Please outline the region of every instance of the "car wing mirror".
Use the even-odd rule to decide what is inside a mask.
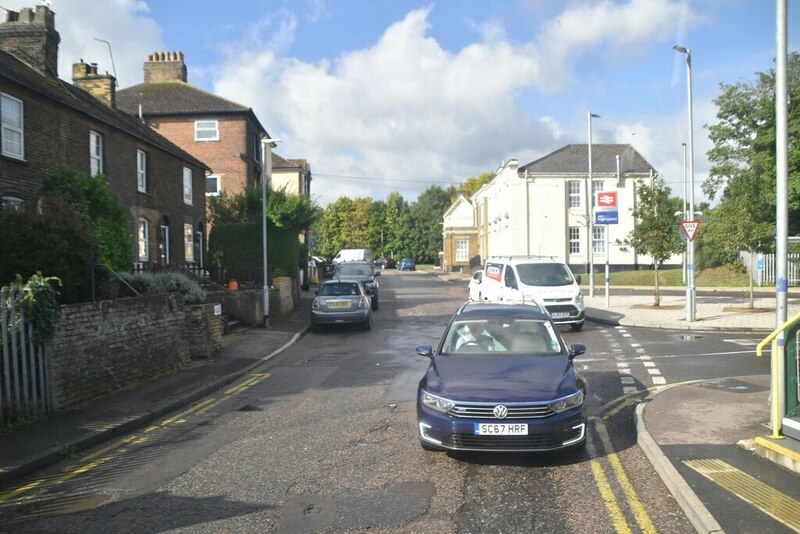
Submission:
[[[579,286],[581,283],[581,277],[582,276],[578,275],[576,276],[575,277],[576,282]]]
[[[423,346],[418,346],[416,349],[416,353],[420,356],[424,356],[430,358],[434,357],[433,356],[433,350],[431,346],[429,345],[421,345]]]
[[[569,356],[570,360],[574,359],[576,356],[584,354],[586,351],[586,347],[581,344],[572,344],[569,349]]]
[[[381,271],[378,270],[373,272],[373,276],[375,276],[376,277],[381,275]]]

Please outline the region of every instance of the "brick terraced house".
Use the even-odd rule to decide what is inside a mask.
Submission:
[[[144,83],[117,91],[117,99],[120,109],[141,118],[162,135],[210,166],[211,172],[206,178],[205,192],[209,195],[217,195],[223,190],[232,196],[260,183],[262,171],[262,138],[268,138],[269,134],[261,124],[251,108],[228,100],[187,83],[187,70],[182,52],[157,52],[149,56],[144,64]]]
[[[80,61],[72,66],[73,85],[58,78],[57,66],[59,35],[55,28],[55,14],[48,7],[42,5],[17,12],[6,10],[6,20],[0,27],[0,134],[2,144],[0,159],[0,197],[4,206],[25,207],[36,206],[42,177],[57,166],[66,165],[93,175],[101,173],[106,177],[111,189],[128,210],[134,243],[134,262],[149,264],[203,264],[205,236],[205,177],[208,169],[203,162],[164,137],[134,116],[119,109],[116,104],[116,80],[112,75],[99,73],[96,65]]]

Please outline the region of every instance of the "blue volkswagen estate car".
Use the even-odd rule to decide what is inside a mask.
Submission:
[[[422,447],[427,450],[478,451],[545,451],[582,448],[586,442],[585,382],[573,365],[573,359],[587,350],[581,344],[566,346],[546,310],[539,303],[471,302],[462,306],[452,318],[438,346],[417,346],[417,354],[430,358],[430,364],[418,387],[417,416],[419,437]]]

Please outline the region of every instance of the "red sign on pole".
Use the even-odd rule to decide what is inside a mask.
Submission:
[[[699,219],[694,221],[682,221],[681,224],[683,230],[687,237],[689,241],[693,241],[700,223]]]
[[[617,191],[595,191],[596,199],[596,206],[599,208],[617,208]],[[609,210],[612,211],[617,211],[615,210]]]

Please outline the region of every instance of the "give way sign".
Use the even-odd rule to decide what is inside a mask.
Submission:
[[[684,221],[680,222],[684,232],[689,240],[689,241],[693,241],[700,223],[700,220],[690,221]]]

